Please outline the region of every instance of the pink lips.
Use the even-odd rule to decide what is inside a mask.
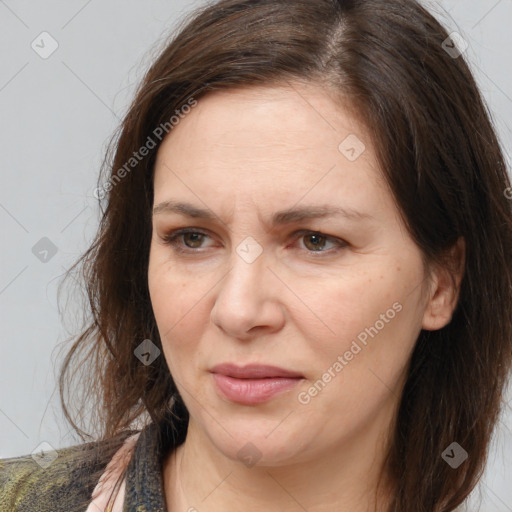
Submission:
[[[239,367],[230,363],[217,365],[211,369],[216,386],[221,395],[229,400],[237,403],[249,405],[262,403],[267,401],[277,394],[293,388],[303,377],[301,374],[273,366],[267,365],[248,365],[243,367]]]

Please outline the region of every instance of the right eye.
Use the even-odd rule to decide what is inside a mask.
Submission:
[[[179,252],[198,252],[194,250],[201,248],[200,243],[208,236],[206,233],[193,229],[183,228],[171,232],[165,235],[162,239],[165,244],[171,246]],[[179,242],[181,238],[183,243]]]

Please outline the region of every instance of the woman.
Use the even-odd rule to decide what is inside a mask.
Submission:
[[[2,499],[13,510],[143,510],[229,511],[234,510],[448,512],[462,504],[480,478],[512,363],[511,207],[504,193],[510,186],[501,149],[479,91],[454,38],[415,0],[223,0],[198,11],[169,43],[148,72],[122,125],[106,180],[94,193],[105,207],[97,238],[81,260],[94,319],[71,348],[61,373],[61,397],[76,357],[82,352],[92,368],[80,382],[96,393],[102,439],[64,450],[47,469],[37,469],[29,457],[3,460]],[[63,397],[64,411],[79,433],[84,433],[73,421]],[[145,423],[142,429],[131,428],[141,418]]]

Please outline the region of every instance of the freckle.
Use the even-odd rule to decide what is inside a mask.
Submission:
[[[402,269],[399,267],[397,267],[397,271],[400,271]]]

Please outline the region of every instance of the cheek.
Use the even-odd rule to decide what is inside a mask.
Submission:
[[[392,271],[377,274],[365,282],[367,286],[361,289],[357,301],[362,313],[356,334],[352,331],[352,339],[348,350],[356,355],[347,354],[352,360],[348,368],[347,376],[354,372],[363,371],[371,384],[394,388],[407,364],[421,329],[422,312],[421,307],[422,274],[417,267],[392,266]]]
[[[168,262],[158,261],[156,257],[154,259],[150,258],[148,273],[148,285],[152,307],[164,349],[166,345],[178,346],[193,338],[187,334],[187,330],[199,326],[197,308],[202,295],[195,285],[193,280],[188,280],[178,273],[173,271]]]
[[[187,283],[168,274],[160,276],[156,274],[149,281],[151,300],[162,347],[162,352],[171,373],[177,382],[189,381],[193,367],[190,363],[194,359],[200,356],[199,341],[202,337],[203,327],[201,320],[201,305],[198,301],[197,295]]]
[[[324,435],[329,435],[341,428],[350,431],[375,414],[391,399],[397,396],[399,391],[397,387],[417,337],[414,302],[417,295],[409,294],[407,305],[404,298],[410,291],[412,283],[404,289],[400,287],[397,274],[389,273],[382,278],[367,275],[362,279],[348,280],[324,287],[329,293],[324,304],[324,318],[329,318],[332,332],[318,331],[318,320],[314,327],[306,318],[301,323],[303,336],[308,340],[312,365],[314,369],[309,388],[304,391],[311,399],[312,409],[305,408],[305,412],[330,418],[326,424]],[[319,308],[320,302],[314,307]]]
[[[413,283],[420,278],[413,272],[402,273],[398,271],[385,273],[369,266],[366,270],[342,280],[328,279],[311,287],[311,283],[296,284],[295,290],[301,301],[292,314],[302,334],[315,354],[317,372],[327,371],[341,355],[348,369],[352,369],[349,373],[363,366],[372,366],[378,370],[382,368],[387,377],[403,367],[419,332],[417,328],[418,318],[418,297],[420,289]]]
[[[314,344],[316,358],[326,363],[335,356],[342,353],[350,347],[351,342],[367,324],[369,318],[373,318],[374,311],[378,311],[383,301],[379,295],[368,294],[368,271],[361,271],[342,278],[330,276],[323,279],[296,281],[294,285],[294,292],[299,300],[290,301],[289,307],[293,304],[292,317],[307,343]]]

